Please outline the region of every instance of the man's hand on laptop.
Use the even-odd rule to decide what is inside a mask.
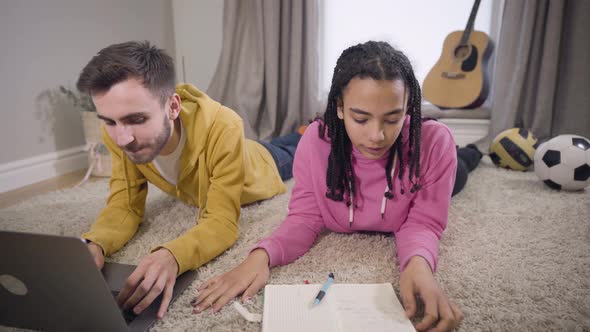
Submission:
[[[95,243],[91,242],[88,242],[87,245],[93,259],[95,263],[99,269],[102,269],[105,261],[103,251],[101,247]]]
[[[163,292],[162,302],[157,314],[158,319],[163,318],[172,298],[174,284],[175,284],[178,271],[178,265],[173,255],[167,249],[163,248],[145,257],[129,277],[125,285],[118,295],[117,300],[118,303],[124,310],[132,308],[135,314],[139,314],[146,308]]]

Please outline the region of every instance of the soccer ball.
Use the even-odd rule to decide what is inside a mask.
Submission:
[[[496,136],[490,147],[490,151],[489,156],[496,166],[514,170],[525,171],[533,164],[533,158],[538,142],[532,133],[522,128],[512,128],[502,132]]]
[[[534,162],[535,174],[546,184],[553,189],[580,190],[590,185],[590,141],[582,136],[572,135],[560,135],[540,145],[537,149],[534,156]]]

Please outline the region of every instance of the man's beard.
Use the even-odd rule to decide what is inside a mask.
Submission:
[[[154,160],[167,143],[169,138],[170,138],[171,128],[170,122],[168,120],[165,116],[162,130],[159,135],[155,139],[155,141],[151,144],[140,146],[136,146],[138,142],[133,142],[126,146],[124,150],[129,159],[135,164],[146,164]],[[152,150],[150,154],[144,157],[134,156],[128,151],[138,151],[143,148],[147,148]]]

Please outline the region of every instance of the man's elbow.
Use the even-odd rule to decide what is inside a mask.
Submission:
[[[223,227],[224,239],[226,243],[228,248],[231,246],[238,240],[239,236],[239,226],[237,222],[228,220],[222,224],[225,226]]]
[[[232,229],[228,234],[229,246],[232,246],[238,240],[239,236],[239,228],[236,224],[234,228],[233,226]]]

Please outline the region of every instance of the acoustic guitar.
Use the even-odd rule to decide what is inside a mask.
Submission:
[[[441,55],[434,67],[430,70],[423,83],[423,98],[441,108],[474,108],[480,106],[488,96],[489,86],[489,80],[487,76],[487,65],[493,48],[493,44],[489,37],[483,32],[473,30],[474,23],[480,0],[475,0],[465,31],[454,31],[445,38]]]

